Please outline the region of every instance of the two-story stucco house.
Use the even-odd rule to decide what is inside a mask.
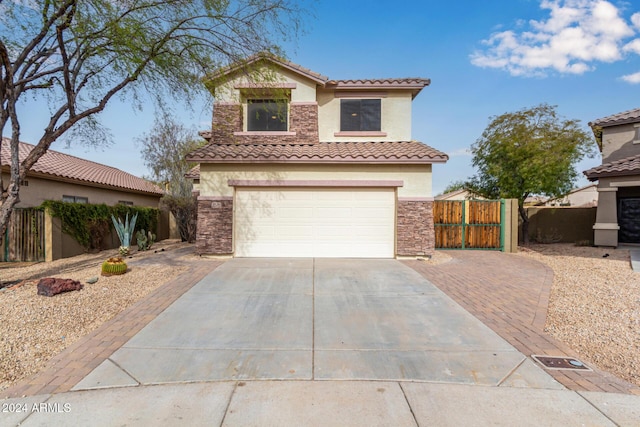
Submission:
[[[215,99],[212,131],[200,133],[209,140],[209,144],[189,154],[187,159],[199,164],[193,175],[198,193],[198,225],[196,246],[198,253],[242,257],[385,257],[430,255],[434,248],[431,178],[433,164],[446,162],[448,158],[445,154],[411,138],[412,101],[431,81],[421,78],[333,80],[293,63],[274,57],[256,56],[241,64],[229,67],[207,78]]]
[[[621,243],[640,243],[640,108],[594,120],[589,124],[593,131],[599,146],[602,156],[602,165],[596,167],[583,172],[590,181],[598,181],[598,203],[594,233],[594,244],[598,246],[617,246]]]

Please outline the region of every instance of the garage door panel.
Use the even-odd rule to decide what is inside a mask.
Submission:
[[[282,240],[292,240],[296,241],[307,240],[312,240],[314,231],[312,226],[307,225],[303,225],[299,226],[293,225],[287,225],[285,226],[280,226],[274,227],[276,232],[272,239],[273,241]]]
[[[352,217],[352,208],[348,207],[335,207],[323,207],[315,209],[315,218],[322,222],[323,219],[328,220],[332,220],[343,221],[347,220]]]
[[[293,206],[291,207],[280,207],[276,209],[277,215],[282,218],[286,218],[295,220],[298,219],[302,219],[313,218],[314,212],[313,207],[297,207]]]
[[[388,219],[388,208],[376,206],[377,207],[359,207],[353,208],[353,216],[359,218],[364,219],[368,221],[375,222],[377,221],[382,222],[386,222]]]
[[[236,204],[234,224],[235,236],[235,255],[241,257],[394,257],[395,217],[395,190],[388,189],[238,189],[236,193]]]
[[[353,233],[353,227],[346,225],[338,226],[340,225],[319,225],[314,227],[314,238],[321,240],[335,240],[343,241],[346,239],[347,241],[351,240]]]
[[[382,226],[376,226],[370,225],[368,226],[353,227],[352,232],[353,237],[363,241],[374,242],[380,240],[376,237],[378,236],[386,231],[386,227]]]

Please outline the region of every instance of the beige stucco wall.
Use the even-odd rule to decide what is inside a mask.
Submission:
[[[266,77],[262,78],[267,86],[269,83],[282,84],[295,84],[295,88],[290,89],[291,97],[290,102],[316,102],[316,84],[315,82],[300,75],[284,69],[279,69],[277,73],[271,72],[259,72],[258,75],[262,74]],[[246,99],[243,98],[243,93],[251,93],[252,89],[236,89],[235,85],[255,83],[259,85],[260,81],[251,80],[245,75],[238,75],[238,76],[216,87],[214,95],[216,102],[228,102],[237,103],[242,102],[246,103]]]
[[[609,127],[603,129],[602,142],[602,162],[606,163],[635,155],[640,154],[640,136],[639,134],[640,124],[626,124],[624,125]]]
[[[62,200],[63,195],[74,196],[87,197],[90,204],[99,204],[104,203],[108,205],[114,205],[121,201],[130,201],[136,206],[152,207],[157,208],[160,196],[151,196],[109,189],[99,188],[76,184],[68,182],[56,181],[33,177],[27,177],[28,185],[20,187],[20,203],[16,206],[22,208],[39,206],[46,200]],[[9,180],[9,176],[3,173],[3,180]]]
[[[338,142],[364,140],[369,141],[411,141],[411,108],[412,96],[410,91],[387,91],[384,97],[376,96],[367,97],[363,92],[362,99],[371,98],[381,98],[381,132],[385,132],[386,136],[341,137],[333,135],[340,130],[340,99],[350,99],[335,97],[334,91],[326,90],[318,90],[319,140],[325,142]]]
[[[398,188],[398,197],[432,197],[432,169],[430,164],[422,165],[356,165],[334,164],[330,165],[278,164],[201,164],[200,185],[200,196],[211,197],[233,197],[233,188],[228,185],[228,179],[245,180],[377,180],[400,180],[404,182],[403,186]]]

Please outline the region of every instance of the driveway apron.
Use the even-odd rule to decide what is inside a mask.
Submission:
[[[311,259],[233,259],[220,266],[187,292],[77,385],[74,390],[181,382],[258,379],[303,380],[398,380],[490,385],[562,387],[529,361],[519,352],[415,271],[395,260]]]

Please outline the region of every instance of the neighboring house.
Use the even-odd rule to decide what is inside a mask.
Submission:
[[[435,200],[451,201],[458,200],[481,200],[485,198],[476,194],[468,190],[464,189],[460,189],[453,191],[449,192],[435,196]]]
[[[420,256],[432,254],[434,247],[431,180],[433,164],[447,162],[447,155],[411,138],[411,117],[412,101],[431,81],[421,78],[333,80],[285,60],[264,56],[256,56],[239,65],[229,67],[207,78],[215,98],[212,131],[201,133],[210,143],[188,154],[187,159],[200,165],[188,175],[196,180],[198,199],[198,226],[196,247],[198,253],[242,257],[373,257]]]
[[[590,181],[598,181],[598,203],[594,233],[594,244],[598,246],[617,246],[621,243],[640,243],[640,108],[594,120],[589,124],[593,131],[602,155],[602,165],[595,167],[584,172]]]
[[[53,200],[80,203],[115,205],[119,203],[134,206],[158,208],[160,199],[164,193],[159,187],[150,182],[115,168],[51,150],[49,150],[36,162],[21,184],[17,209],[23,208],[38,207],[46,200]],[[69,236],[62,232],[59,218],[52,218],[50,225],[33,226],[38,232],[29,235],[31,239],[44,239],[44,259],[48,261],[78,255],[86,249]],[[32,232],[24,231],[17,221],[15,230],[10,226],[4,238],[0,238],[0,260],[21,261],[25,257],[36,256],[31,253],[27,254],[22,252],[24,235]],[[10,177],[10,140],[3,138],[1,154],[1,171],[4,185],[8,184]],[[159,228],[156,232],[158,241],[169,237],[171,220],[167,213],[160,216]],[[21,142],[19,146],[19,155],[21,162],[35,146]],[[104,244],[104,247],[117,247],[117,238],[114,232]],[[38,251],[37,257],[29,260],[40,260],[42,253]],[[29,246],[40,247],[38,242]]]
[[[157,208],[163,192],[159,187],[148,181],[115,168],[55,151],[49,150],[34,164],[20,188],[20,201],[16,206],[17,208],[34,207],[39,206],[44,200],[56,200],[83,203],[114,205],[120,203],[130,205]],[[10,160],[9,139],[3,138],[1,155],[2,177],[6,185],[10,177]],[[21,162],[35,146],[21,142],[19,148],[19,155]]]
[[[593,183],[573,190],[563,197],[549,200],[545,203],[545,206],[560,206],[583,207],[595,207],[598,203],[598,195],[597,184]]]
[[[526,206],[543,206],[549,200],[548,197],[537,195],[531,195],[533,196],[529,196],[524,200],[523,205]]]

